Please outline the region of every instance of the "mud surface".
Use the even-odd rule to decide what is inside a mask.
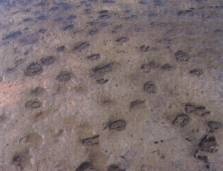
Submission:
[[[0,171],[189,171],[223,171],[223,166],[223,35],[223,0],[217,0],[42,0],[0,0],[0,128]]]

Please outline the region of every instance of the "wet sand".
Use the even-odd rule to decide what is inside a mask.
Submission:
[[[1,0],[0,5],[0,134],[0,171],[223,171],[223,166],[223,58],[223,2],[219,0],[66,0]]]

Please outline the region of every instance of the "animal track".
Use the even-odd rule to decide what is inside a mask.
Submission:
[[[144,91],[149,94],[153,94],[157,93],[157,88],[155,84],[151,81],[148,81],[144,83],[143,88]]]
[[[150,61],[150,62],[142,64],[140,68],[141,68],[141,69],[144,73],[148,73],[154,69],[160,68],[159,67],[160,65],[154,61]]]
[[[73,50],[74,51],[80,52],[84,50],[90,46],[89,42],[83,41],[85,42],[79,42],[74,45]]]
[[[221,128],[223,128],[223,124],[221,122],[217,121],[208,121],[207,124],[210,130],[210,132],[213,132]]]
[[[46,65],[46,66],[50,65],[54,63],[56,59],[54,56],[48,56],[41,58],[40,61],[42,65]]]
[[[172,123],[177,126],[182,127],[184,127],[189,124],[190,120],[191,120],[189,116],[183,113],[179,114],[178,114],[175,119],[174,119]]]
[[[96,135],[91,137],[85,138],[81,140],[82,144],[88,146],[95,145],[99,144],[99,135]]]
[[[136,100],[130,102],[129,108],[132,109],[137,108],[135,107],[140,106],[145,103],[145,100],[136,99]]]
[[[112,164],[108,166],[107,171],[125,171],[125,169],[123,169],[119,166],[115,164]]]
[[[36,109],[41,107],[42,105],[42,103],[37,99],[32,99],[34,100],[29,100],[25,103],[25,107],[29,109]]]
[[[37,96],[43,94],[45,91],[46,90],[42,87],[38,86],[33,89],[31,89],[30,94],[32,95],[36,95]]]
[[[177,62],[188,62],[190,58],[189,54],[181,50],[178,51],[174,53],[176,54],[174,54]]]
[[[22,32],[20,31],[13,31],[15,32],[11,32],[4,36],[3,39],[4,40],[10,40],[15,39],[21,36],[22,34]]]
[[[194,69],[193,69],[188,72],[192,75],[197,76],[198,76],[198,77],[202,75],[203,74],[203,70],[198,68]]]
[[[210,114],[210,111],[207,110],[205,106],[192,104],[193,103],[186,103],[184,109],[186,113],[191,113],[201,116],[205,116]]]
[[[114,130],[121,131],[125,129],[127,124],[127,122],[125,120],[121,119],[117,120],[111,121],[108,122],[108,127],[110,130]]]
[[[63,70],[65,71],[60,71],[58,75],[56,76],[56,80],[60,82],[66,82],[70,81],[73,75],[73,73],[69,71],[67,71]]]
[[[28,149],[24,149],[24,150],[17,152],[16,152],[12,158],[12,159],[11,163],[21,170],[23,170],[26,165],[30,162],[30,157]]]
[[[118,38],[117,37],[116,42],[121,43],[125,43],[130,40],[128,39],[130,38],[126,37],[123,36]]]
[[[29,64],[25,70],[24,73],[25,76],[31,76],[29,77],[41,74],[43,72],[43,68],[40,64],[36,62],[33,62]]]
[[[93,166],[93,165],[90,161],[86,161],[82,163],[81,163],[77,169],[75,170],[78,171],[96,171]]]
[[[93,60],[91,61],[97,60],[101,58],[101,55],[97,53],[93,54],[92,54],[86,57],[88,60]]]
[[[206,134],[200,141],[198,145],[199,149],[199,150],[211,153],[214,153],[218,151],[217,147],[218,147],[217,141],[214,135],[212,135]]]

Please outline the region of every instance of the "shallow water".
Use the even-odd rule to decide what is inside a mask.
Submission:
[[[0,5],[0,136],[0,171],[178,171],[223,171],[223,134],[222,130],[223,98],[223,2],[218,0],[65,0],[1,0]]]

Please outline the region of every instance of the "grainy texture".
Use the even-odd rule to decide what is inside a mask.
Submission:
[[[0,123],[0,171],[192,171],[223,171],[223,35],[223,0],[217,0],[0,0]]]

